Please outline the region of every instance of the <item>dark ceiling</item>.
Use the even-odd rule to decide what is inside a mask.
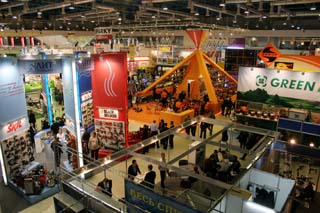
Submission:
[[[287,30],[300,29],[305,30],[316,29],[320,29],[320,0],[205,0],[92,0],[78,0],[72,1],[64,0],[47,0],[43,1],[33,0],[1,0],[0,7],[0,26],[2,29],[25,30],[92,30],[97,27],[111,27],[114,29],[134,29],[149,30],[153,28],[178,29],[191,28],[219,28],[223,29],[228,28],[240,28],[256,30],[263,30],[278,29]]]

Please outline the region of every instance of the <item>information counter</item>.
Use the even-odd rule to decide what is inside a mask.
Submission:
[[[171,120],[172,121],[173,121],[175,126],[178,125],[179,125],[185,121],[185,119],[189,114],[190,118],[193,118],[194,116],[194,110],[188,110],[178,113],[165,111],[161,111],[160,114],[160,120],[163,119],[169,126]]]

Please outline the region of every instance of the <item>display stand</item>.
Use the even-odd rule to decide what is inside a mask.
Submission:
[[[76,85],[75,82],[76,78],[71,74],[75,74],[75,61],[68,57],[56,59],[54,56],[50,59],[45,57],[45,54],[41,54],[42,59],[21,57],[20,59],[10,58],[0,59],[0,86],[7,85],[15,85],[13,90],[10,89],[8,94],[1,95],[0,111],[5,113],[0,113],[0,127],[1,131],[0,138],[1,141],[0,152],[5,154],[0,156],[4,183],[7,184],[24,197],[28,202],[33,203],[37,202],[50,196],[59,190],[57,184],[55,187],[54,174],[48,174],[42,163],[36,163],[34,154],[45,151],[52,156],[50,161],[53,161],[53,154],[48,140],[43,140],[42,135],[44,135],[50,130],[45,130],[38,133],[34,138],[30,138],[31,136],[27,131],[29,127],[24,87],[22,79],[22,74],[37,74],[45,75],[55,73],[62,73],[65,81],[65,97],[64,103],[68,102],[70,107],[65,106],[73,114],[77,114],[77,106],[73,101],[77,96],[75,92],[70,93]],[[80,119],[73,119],[71,130],[74,134],[77,129],[75,121]]]
[[[175,126],[178,125],[179,125],[184,122],[185,122],[185,118],[189,117],[192,118],[194,117],[194,110],[187,110],[179,113],[164,111],[160,111],[160,120],[162,119],[167,123],[169,124],[172,120],[173,121]]]
[[[218,99],[217,90],[225,90],[226,86],[231,88],[235,90],[236,84],[237,86],[237,81],[203,52],[200,49],[201,44],[206,36],[204,31],[198,30],[189,30],[188,33],[195,44],[197,49],[183,60],[177,64],[170,70],[168,71],[162,76],[141,92],[136,95],[143,96],[149,91],[152,90],[159,84],[163,81],[167,79],[186,64],[188,64],[184,77],[177,89],[176,95],[184,91],[188,91],[188,85],[190,88],[190,81],[193,88],[190,97],[196,100],[200,100],[200,85],[203,83],[208,94],[209,100],[213,105],[212,110],[216,113],[220,111],[220,100]],[[206,62],[210,64],[213,68],[218,69],[217,75],[217,79],[224,77],[229,80],[221,86],[216,83],[214,85],[213,81],[215,77],[211,75],[206,64]],[[224,94],[220,92],[221,96]]]

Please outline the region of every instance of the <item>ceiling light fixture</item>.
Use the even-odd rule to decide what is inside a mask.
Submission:
[[[164,5],[163,10],[167,11],[168,9],[169,8],[165,6]]]
[[[42,11],[38,10],[37,13],[38,15],[42,15]]]
[[[85,15],[83,14],[82,13],[80,17],[82,18],[85,18]]]
[[[197,12],[196,11],[195,16],[199,16],[199,13]]]
[[[69,7],[70,10],[74,10],[75,9],[74,4],[71,4]]]
[[[315,11],[317,9],[314,3],[310,8],[311,11]]]
[[[268,17],[265,15],[263,15],[262,18],[265,19]]]
[[[249,14],[251,12],[246,8],[244,12],[245,14]]]
[[[224,0],[222,0],[219,5],[221,7],[225,7],[226,5]]]

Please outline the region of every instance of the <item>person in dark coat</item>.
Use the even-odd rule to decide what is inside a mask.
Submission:
[[[51,126],[51,130],[54,136],[56,136],[58,134],[60,126],[58,122],[53,122],[53,124]]]
[[[61,155],[63,153],[62,149],[62,145],[60,144],[59,139],[58,137],[54,137],[56,138],[52,141],[51,145],[51,149],[52,149],[54,153],[55,167],[60,167]]]
[[[221,141],[225,143],[229,142],[228,141],[228,129],[226,129],[222,132],[222,136]]]
[[[169,137],[169,144],[171,149],[175,148],[174,147],[174,139],[173,141],[174,137],[174,134],[172,133]],[[172,120],[170,123],[170,129],[174,128],[174,123]]]
[[[149,129],[148,125],[144,125],[143,127],[142,136],[142,140],[144,140],[148,138],[149,138]],[[142,153],[144,154],[149,152],[149,148],[148,146],[144,146]]]
[[[208,123],[204,122],[201,122],[200,127],[201,130],[200,134],[200,138],[202,138],[206,139],[206,132],[208,127]]]
[[[244,149],[246,145],[249,135],[248,132],[243,131],[242,130],[237,138],[240,144],[240,148],[243,148]]]
[[[141,183],[144,185],[148,187],[153,189],[154,187],[156,175],[156,172],[153,171],[153,167],[150,163],[148,166],[148,170],[149,170],[146,174],[143,182]]]
[[[134,180],[135,177],[139,174],[141,174],[141,172],[137,163],[136,160],[132,160],[132,164],[129,166],[128,171],[128,178],[132,180]]]
[[[169,136],[167,136],[161,139],[161,144],[162,144],[164,149],[167,149],[168,144]],[[164,123],[164,124],[163,128],[160,129],[160,133],[163,132],[167,131],[169,128],[167,127],[167,123]]]
[[[30,110],[29,115],[28,113],[28,117],[30,125],[32,125],[35,129],[36,127],[36,117],[34,112],[32,111],[34,110]]]
[[[97,189],[102,191],[104,193],[110,196],[112,196],[112,180],[107,178],[105,178],[100,182],[98,183],[97,188]]]

